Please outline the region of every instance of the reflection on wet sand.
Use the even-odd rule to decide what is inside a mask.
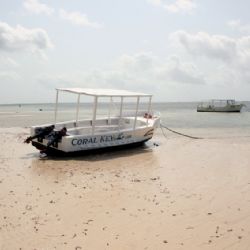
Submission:
[[[157,158],[154,156],[153,147],[149,146],[145,146],[145,147],[122,150],[112,152],[74,157],[51,157],[44,159],[36,158],[31,160],[31,178],[41,178],[58,180],[62,181],[62,180],[66,181],[73,177],[80,180],[84,181],[85,178],[94,180],[99,176],[107,178],[120,176],[122,174],[125,179],[127,175],[132,175],[139,171],[147,172],[154,171],[154,165],[157,165]]]

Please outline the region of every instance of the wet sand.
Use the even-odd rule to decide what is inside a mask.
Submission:
[[[1,128],[0,165],[0,250],[58,249],[93,250],[108,249],[137,250],[146,249],[155,250],[168,249],[172,250],[179,249],[197,250],[206,249],[217,249],[248,250],[250,243],[250,137],[223,130],[224,136],[217,138],[210,135],[211,139],[195,140],[168,133],[168,138],[162,137],[160,129],[148,147],[74,158],[51,158],[43,161],[34,147],[21,143],[28,136],[29,128]],[[160,146],[153,146],[154,141]]]

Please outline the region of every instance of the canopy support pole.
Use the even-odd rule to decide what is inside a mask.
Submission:
[[[94,135],[96,122],[96,116],[97,106],[98,98],[96,95],[94,98],[93,116],[92,121],[92,135]]]
[[[54,124],[56,124],[57,118],[58,105],[59,91],[60,90],[56,90],[56,98],[55,109],[54,120]]]
[[[78,94],[77,102],[77,106],[76,117],[76,126],[78,126],[79,110],[80,98],[80,94]]]
[[[139,95],[137,98],[136,109],[134,121],[133,129],[135,132],[136,127],[138,112],[140,98]]]
[[[119,132],[120,130],[121,126],[121,122],[123,107],[123,101],[124,97],[122,96],[121,95],[121,100],[120,109],[119,122]]]
[[[151,115],[153,114],[150,114],[152,101],[152,96],[150,96],[149,99],[148,110],[147,115],[148,113],[147,118],[147,125],[148,127],[148,123],[149,115]]]
[[[111,125],[111,107],[113,100],[111,96],[110,98],[109,106],[108,119],[108,125]]]

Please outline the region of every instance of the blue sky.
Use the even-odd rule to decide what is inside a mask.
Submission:
[[[249,70],[250,56],[250,25],[249,10],[250,4],[246,1],[223,0],[219,1],[211,0],[198,1],[192,0],[167,0],[85,1],[75,0],[71,1],[27,0],[16,0],[4,1],[0,0],[0,82],[1,86],[0,103],[18,103],[53,102],[55,97],[55,87],[83,87],[127,89],[142,92],[153,93],[156,101],[197,101],[214,98],[234,98],[238,100],[249,100],[250,86],[250,74]]]

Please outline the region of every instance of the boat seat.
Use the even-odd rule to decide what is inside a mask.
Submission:
[[[82,127],[77,127],[68,129],[67,131],[69,135],[82,135],[81,130],[89,130],[89,134],[91,134],[92,130],[92,126],[86,126]],[[114,130],[117,129],[118,131],[119,126],[117,125],[104,125],[102,126],[95,126],[95,132],[104,131]],[[87,132],[83,133],[86,134],[86,133]]]

